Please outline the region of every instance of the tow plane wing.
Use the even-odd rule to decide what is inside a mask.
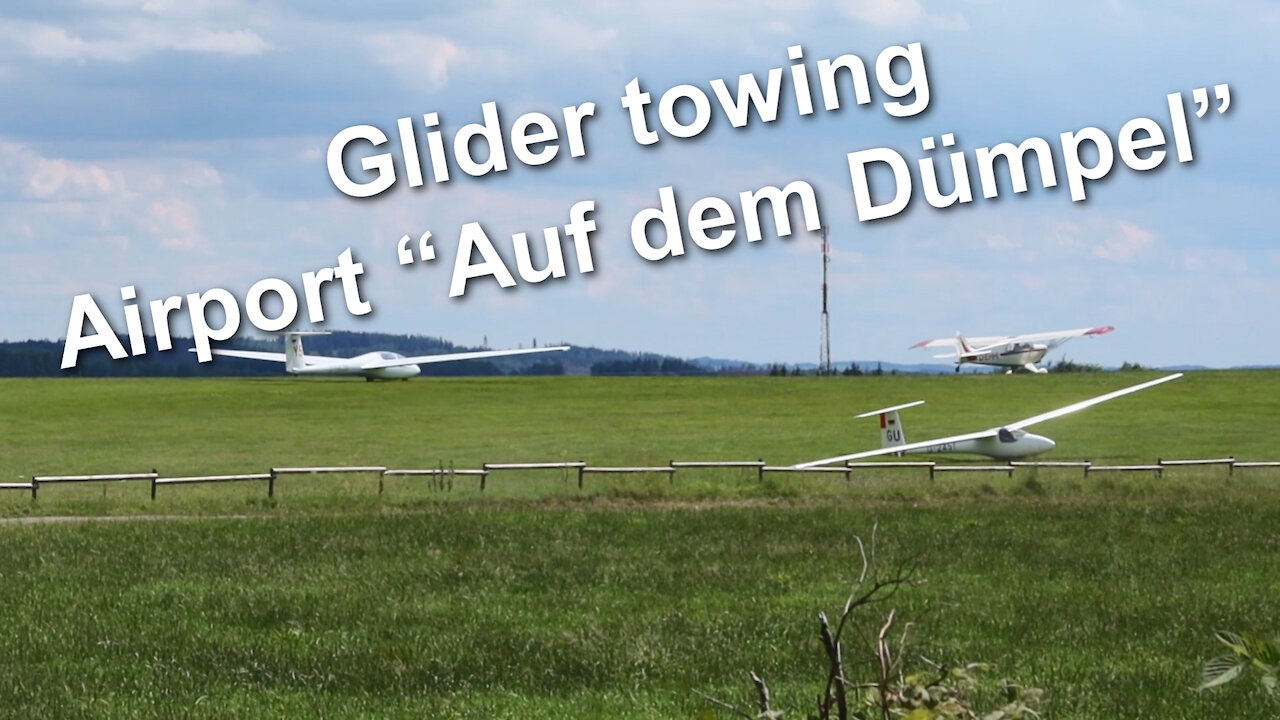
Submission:
[[[1114,331],[1116,327],[1108,325],[1096,327],[1008,336],[984,336],[976,337],[964,336],[964,340],[969,345],[972,352],[981,352],[1005,345],[1017,343],[1046,343],[1053,347],[1075,337],[1102,335]],[[958,336],[925,340],[913,345],[910,349],[944,347],[958,351],[961,343]],[[949,357],[953,355],[938,357]]]

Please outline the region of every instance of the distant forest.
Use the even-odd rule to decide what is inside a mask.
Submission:
[[[210,362],[201,364],[189,350],[193,344],[191,338],[175,338],[173,351],[156,352],[154,337],[147,336],[147,347],[152,349],[145,355],[114,360],[102,347],[80,353],[76,368],[60,370],[63,342],[43,340],[0,342],[0,377],[182,377],[283,376],[283,364],[217,356]],[[680,359],[651,354],[575,346],[567,352],[421,365],[422,376],[581,375],[704,375],[728,373],[766,373],[768,369],[747,367],[716,371]],[[389,350],[412,356],[484,349],[458,346],[437,337],[335,331],[331,334],[304,338],[305,352],[322,355],[349,357],[372,351]],[[276,339],[242,339],[218,347],[278,352],[283,352],[282,340]],[[129,348],[127,337],[120,337],[124,347]]]
[[[583,375],[616,376],[769,375],[778,376],[817,375],[814,365],[756,365],[706,358],[688,360],[655,354],[574,346],[566,352],[420,365],[423,376]],[[157,353],[153,336],[146,336],[148,354],[114,361],[102,347],[80,353],[76,369],[60,370],[63,345],[60,341],[36,340],[0,342],[0,377],[267,377],[284,375],[282,364],[218,356],[202,365],[189,350],[193,344],[190,338],[174,338],[174,350]],[[350,358],[366,352],[389,350],[411,356],[480,350],[484,348],[458,346],[438,337],[335,331],[331,334],[304,338],[306,353]],[[844,376],[951,372],[950,365],[883,366],[879,363],[839,363],[831,374]],[[275,352],[284,352],[280,338],[244,338],[218,347]],[[1101,366],[1064,360],[1048,364],[1052,372],[1092,372],[1105,370]],[[1119,370],[1142,370],[1144,366],[1126,362]],[[121,336],[122,347],[129,348],[127,337]]]

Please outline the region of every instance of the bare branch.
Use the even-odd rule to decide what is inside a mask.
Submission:
[[[843,720],[848,719],[848,712],[843,665],[838,637],[832,634],[826,613],[819,612],[820,638],[827,655],[829,665],[827,682],[822,700],[819,705],[820,717],[830,717],[830,710],[834,702],[837,712],[837,717]]]
[[[751,719],[753,716],[728,703],[694,689],[694,693],[711,703],[734,714],[742,717]]]
[[[890,678],[889,678],[892,661],[889,648],[885,638],[894,620],[896,610],[891,610],[885,623],[880,630],[877,637],[877,656],[880,662],[879,690],[883,720],[889,720],[891,695],[889,687]]]
[[[900,685],[905,684],[905,679],[903,675],[901,664],[902,664],[902,659],[906,657],[905,652],[905,648],[909,631],[913,627],[913,623],[908,622],[904,625],[902,634],[899,641],[897,654],[898,670],[898,679]]]
[[[770,706],[770,694],[767,686],[761,677],[751,670],[750,676],[757,689],[759,706],[761,715],[767,717],[772,714]]]

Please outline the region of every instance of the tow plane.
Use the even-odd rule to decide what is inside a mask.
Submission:
[[[1016,336],[965,337],[958,331],[954,338],[941,338],[922,341],[912,346],[912,349],[919,348],[950,347],[954,352],[934,357],[954,359],[957,373],[965,363],[1009,368],[1006,372],[1011,373],[1014,368],[1022,367],[1034,373],[1043,374],[1049,370],[1037,366],[1047,353],[1074,337],[1102,335],[1114,331],[1114,326],[1106,326],[1020,335]]]
[[[920,405],[925,401],[918,401],[863,413],[858,418],[879,416],[882,448],[793,465],[797,469],[814,467],[878,456],[917,453],[958,453],[982,455],[1001,460],[1015,460],[1040,454],[1054,448],[1057,443],[1046,437],[1026,432],[1025,428],[1091,407],[1098,404],[1180,378],[1183,373],[1177,373],[1128,387],[1015,422],[975,432],[911,443],[907,442],[899,414],[900,410]]]
[[[349,358],[342,358],[304,354],[302,336],[330,334],[318,331],[304,332],[284,332],[285,353],[225,349],[212,349],[214,355],[283,363],[286,372],[295,375],[363,376],[369,381],[381,379],[406,379],[420,374],[422,364],[458,361],[567,350],[570,346],[554,346],[539,348],[477,351],[407,357],[398,353],[387,351],[376,351]]]

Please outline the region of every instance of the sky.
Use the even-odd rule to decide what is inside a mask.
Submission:
[[[872,0],[868,2],[515,2],[506,0],[377,3],[169,0],[6,3],[0,17],[0,279],[0,340],[64,338],[75,296],[90,293],[117,330],[125,331],[120,288],[132,284],[141,303],[223,287],[241,301],[258,281],[280,277],[302,293],[302,274],[334,265],[347,248],[365,268],[358,284],[372,311],[352,316],[335,287],[325,291],[326,321],[296,327],[433,335],[464,345],[500,347],[557,342],[758,362],[817,362],[820,334],[821,241],[793,214],[794,233],[779,238],[766,217],[764,237],[710,252],[688,243],[685,255],[651,263],[632,248],[631,219],[672,186],[682,212],[709,195],[735,203],[740,192],[802,180],[814,188],[832,243],[829,294],[833,359],[929,362],[931,353],[907,349],[921,339],[955,334],[1000,335],[1114,324],[1114,334],[1072,341],[1052,356],[1105,364],[1230,366],[1280,363],[1277,141],[1280,5],[1260,0],[1218,5],[1189,3]],[[1028,192],[981,198],[942,210],[929,206],[918,185],[905,212],[880,220],[858,220],[847,154],[889,147],[910,163],[932,156],[948,189],[948,151],[973,149],[1097,127],[1113,138],[1130,118],[1151,117],[1172,137],[1166,94],[1229,84],[1230,109],[1189,120],[1195,160],[1139,173],[1120,163],[1075,203],[1064,185],[1045,189],[1031,172]],[[462,125],[479,122],[483,103],[496,102],[505,133],[520,115],[594,102],[597,111],[584,125],[585,153],[532,168],[511,157],[508,170],[471,178],[453,166],[449,182],[410,187],[399,159],[396,184],[375,198],[349,198],[331,179],[325,162],[331,140],[346,127],[372,124],[393,139],[378,150],[357,142],[346,155],[356,181],[361,157],[399,150],[397,118],[412,117],[425,146],[424,114],[437,113],[447,148]],[[853,53],[872,67],[882,50],[913,43],[923,48],[930,99],[924,112],[900,119],[885,111],[887,96],[872,76],[872,103],[800,116],[786,70],[777,120],[732,127],[711,89],[716,78],[735,90],[740,75],[792,67],[787,48],[800,45],[812,78],[816,61]],[[567,276],[503,289],[492,278],[471,280],[463,297],[449,297],[461,229],[477,221],[515,274],[514,234],[525,232],[541,265],[543,228],[567,224],[573,204],[594,200],[593,272],[579,274],[572,242],[564,240]],[[710,98],[711,124],[698,136],[638,144],[620,99],[634,78],[652,95],[651,125],[663,92],[682,84],[698,87]],[[437,260],[400,266],[398,240],[430,231]],[[953,134],[956,147],[926,154],[921,139]],[[675,116],[687,123],[693,114],[687,101]],[[172,328],[187,335],[182,307]]]

